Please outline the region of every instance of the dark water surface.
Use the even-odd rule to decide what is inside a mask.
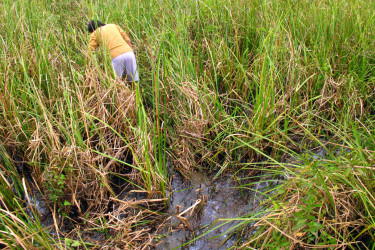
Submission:
[[[191,177],[191,181],[185,179],[179,174],[175,172],[172,183],[172,190],[170,194],[170,202],[168,212],[170,217],[165,227],[160,234],[162,242],[155,249],[225,249],[232,247],[235,244],[237,239],[236,235],[232,233],[230,229],[239,223],[238,221],[219,221],[219,219],[229,219],[247,215],[253,213],[260,208],[259,205],[261,200],[265,198],[262,193],[271,183],[276,182],[270,179],[241,189],[237,188],[238,182],[230,175],[222,175],[215,180],[213,176],[207,176],[203,173],[193,173]],[[183,212],[191,207],[185,214]]]
[[[232,229],[240,222],[233,219],[243,216],[250,215],[265,209],[262,204],[267,198],[263,193],[280,183],[284,177],[260,176],[253,178],[238,175],[235,177],[229,174],[222,174],[217,177],[200,172],[191,173],[190,180],[175,171],[172,178],[171,189],[168,194],[169,200],[166,223],[159,229],[155,249],[161,249],[227,249],[238,245],[236,231]],[[50,233],[55,234],[53,224],[52,213],[38,190],[32,184],[27,197],[29,206],[28,213],[33,218],[31,208],[35,209],[39,216],[42,226],[49,229]],[[318,147],[310,151],[305,151],[308,161],[324,161],[331,154],[339,156],[345,151],[351,151],[345,148],[328,148]],[[120,200],[135,199],[141,199],[140,194],[136,193],[119,196]],[[285,164],[300,165],[305,163],[298,158],[289,157]],[[32,183],[27,177],[27,183]]]
[[[160,242],[155,249],[187,249],[191,250],[204,249],[226,249],[237,246],[236,242],[238,238],[235,233],[231,228],[235,227],[241,221],[231,220],[242,216],[250,215],[265,209],[262,204],[267,198],[263,193],[281,183],[283,178],[288,178],[286,172],[281,171],[279,176],[275,177],[269,176],[260,176],[257,178],[248,179],[244,176],[236,176],[241,179],[242,189],[234,176],[227,174],[223,174],[219,177],[215,179],[215,175],[206,175],[203,173],[194,173],[190,176],[191,181],[184,179],[180,174],[175,173],[172,180],[172,185],[168,213],[170,217],[165,228],[160,233]],[[300,159],[303,153],[307,162],[317,161],[325,161],[333,156],[337,157],[344,153],[351,152],[348,148],[342,147],[342,144],[330,144],[322,141],[323,146],[319,146],[303,152],[294,157],[290,156],[284,162],[285,165],[303,165],[306,163]],[[195,207],[182,215],[180,214],[191,207]],[[247,179],[247,183],[242,182]],[[268,195],[272,195],[271,191]]]

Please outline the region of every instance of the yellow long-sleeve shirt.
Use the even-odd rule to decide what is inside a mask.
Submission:
[[[130,42],[130,39],[124,31],[120,27],[115,24],[107,24],[98,28],[91,34],[89,44],[89,50],[95,50],[99,46],[106,46],[107,50],[109,51],[112,58],[113,59],[118,56],[124,53],[129,52],[133,50],[127,42]]]

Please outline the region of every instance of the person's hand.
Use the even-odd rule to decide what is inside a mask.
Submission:
[[[126,41],[128,45],[129,45],[131,49],[133,49],[133,45],[132,45],[131,41]]]

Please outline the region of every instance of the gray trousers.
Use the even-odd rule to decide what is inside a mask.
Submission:
[[[112,64],[114,69],[116,73],[121,79],[125,79],[125,77],[128,82],[139,81],[138,70],[135,56],[133,52],[127,52],[125,53],[120,55],[116,57],[112,60]]]

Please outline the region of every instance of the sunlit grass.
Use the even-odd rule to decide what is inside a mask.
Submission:
[[[268,175],[285,176],[278,192],[269,191],[262,215],[253,214],[237,219],[239,223],[235,230],[243,241],[237,245],[259,248],[273,248],[279,246],[347,245],[355,248],[352,242],[361,241],[371,245],[373,241],[373,206],[372,173],[374,162],[374,50],[374,7],[370,1],[358,0],[326,1],[234,1],[220,0],[186,1],[157,0],[143,1],[15,1],[5,0],[0,3],[0,138],[2,147],[1,189],[2,243],[10,247],[22,246],[63,247],[66,241],[64,235],[52,236],[35,221],[29,221],[23,213],[27,205],[20,168],[28,168],[34,182],[39,187],[56,219],[54,228],[62,227],[67,221],[80,220],[81,226],[88,228],[113,228],[128,240],[138,228],[127,232],[132,217],[143,221],[146,229],[132,242],[114,237],[111,242],[120,246],[134,247],[151,243],[151,225],[157,222],[155,213],[167,204],[164,199],[172,169],[167,166],[168,161],[187,178],[192,171],[214,172],[218,177],[222,172]],[[125,84],[115,79],[110,60],[103,52],[91,53],[87,51],[88,34],[85,29],[87,21],[96,17],[105,23],[115,23],[127,30],[134,44],[141,80],[135,91]],[[113,180],[119,180],[122,191],[141,190],[151,201],[140,206],[126,207],[122,212],[131,211],[122,228],[118,226],[120,220],[103,220],[112,200],[119,198]],[[322,159],[313,159],[309,152],[316,147],[330,151],[332,144],[342,149],[337,155],[335,149]],[[73,238],[67,237],[69,244],[83,244],[77,232]],[[75,210],[80,214],[74,218],[68,214]],[[256,232],[246,234],[255,224]],[[245,189],[252,189],[247,185],[239,185]]]

